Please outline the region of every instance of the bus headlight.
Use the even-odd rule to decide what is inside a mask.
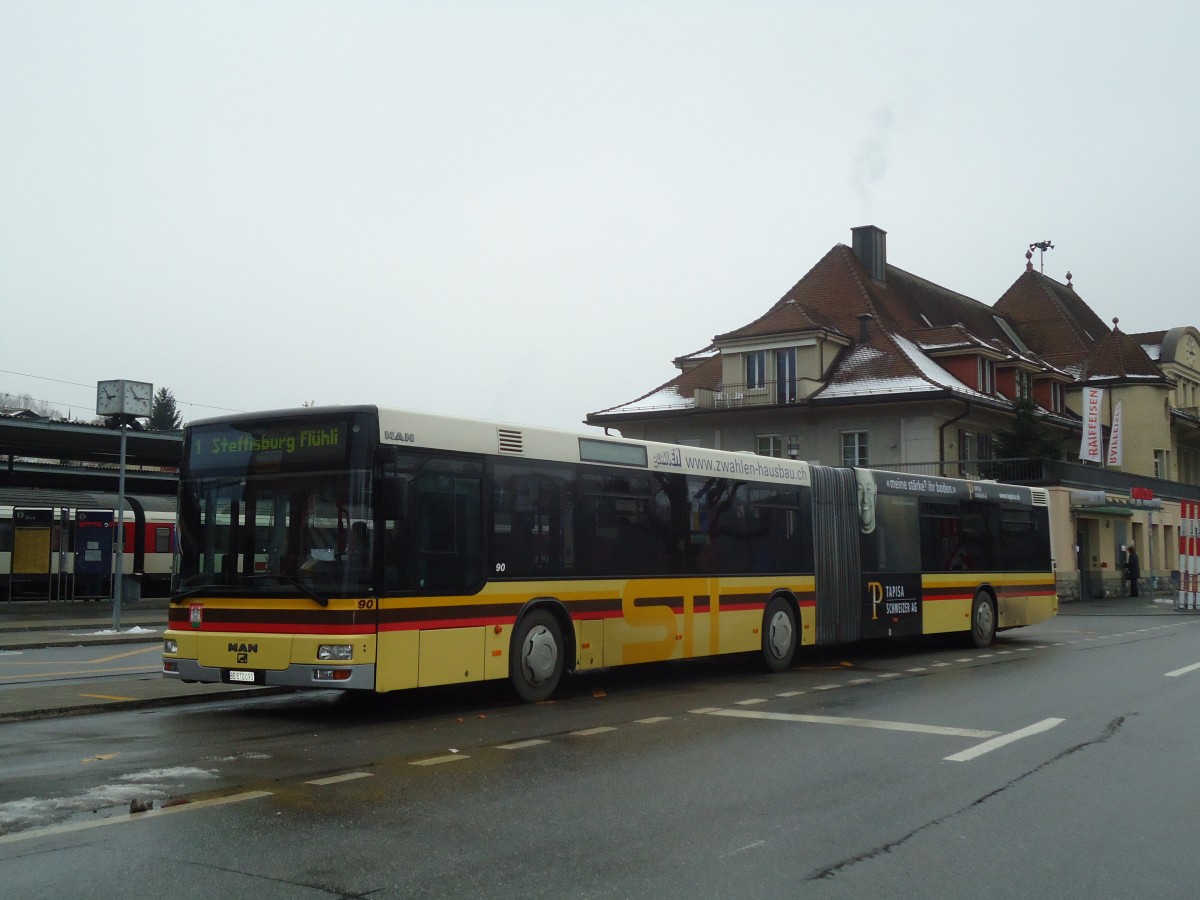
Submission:
[[[178,651],[178,645],[176,639],[164,639],[163,646],[163,652],[166,654],[176,654]]]
[[[317,656],[319,660],[326,661],[331,660],[346,661],[352,659],[353,654],[352,645],[335,645],[319,645]]]

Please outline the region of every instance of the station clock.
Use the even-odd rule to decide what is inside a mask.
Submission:
[[[98,415],[107,416],[123,415],[133,417],[150,417],[153,395],[153,384],[122,379],[98,382],[96,411]]]

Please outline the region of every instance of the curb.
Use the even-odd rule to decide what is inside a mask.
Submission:
[[[23,710],[0,714],[0,724],[5,723],[44,720],[91,714],[118,712],[152,708],[191,705],[216,702],[234,697],[255,696],[270,696],[297,692],[297,688],[283,687],[259,687],[213,693],[199,693],[183,695],[108,701],[95,703]]]

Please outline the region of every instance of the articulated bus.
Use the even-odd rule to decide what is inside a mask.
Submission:
[[[1056,615],[1058,605],[1050,551],[1047,492],[1036,488],[827,466],[767,457],[360,406],[283,411],[194,422],[186,429],[178,506],[177,555],[164,654],[164,675],[186,681],[385,691],[506,678],[523,701],[549,698],[567,672],[727,653],[755,652],[772,672],[788,668],[800,646],[959,631],[977,646],[990,645],[996,630],[1032,624]]]

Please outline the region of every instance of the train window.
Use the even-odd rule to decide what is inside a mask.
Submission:
[[[154,530],[154,553],[167,553],[171,551],[171,530],[170,526],[156,526]]]

